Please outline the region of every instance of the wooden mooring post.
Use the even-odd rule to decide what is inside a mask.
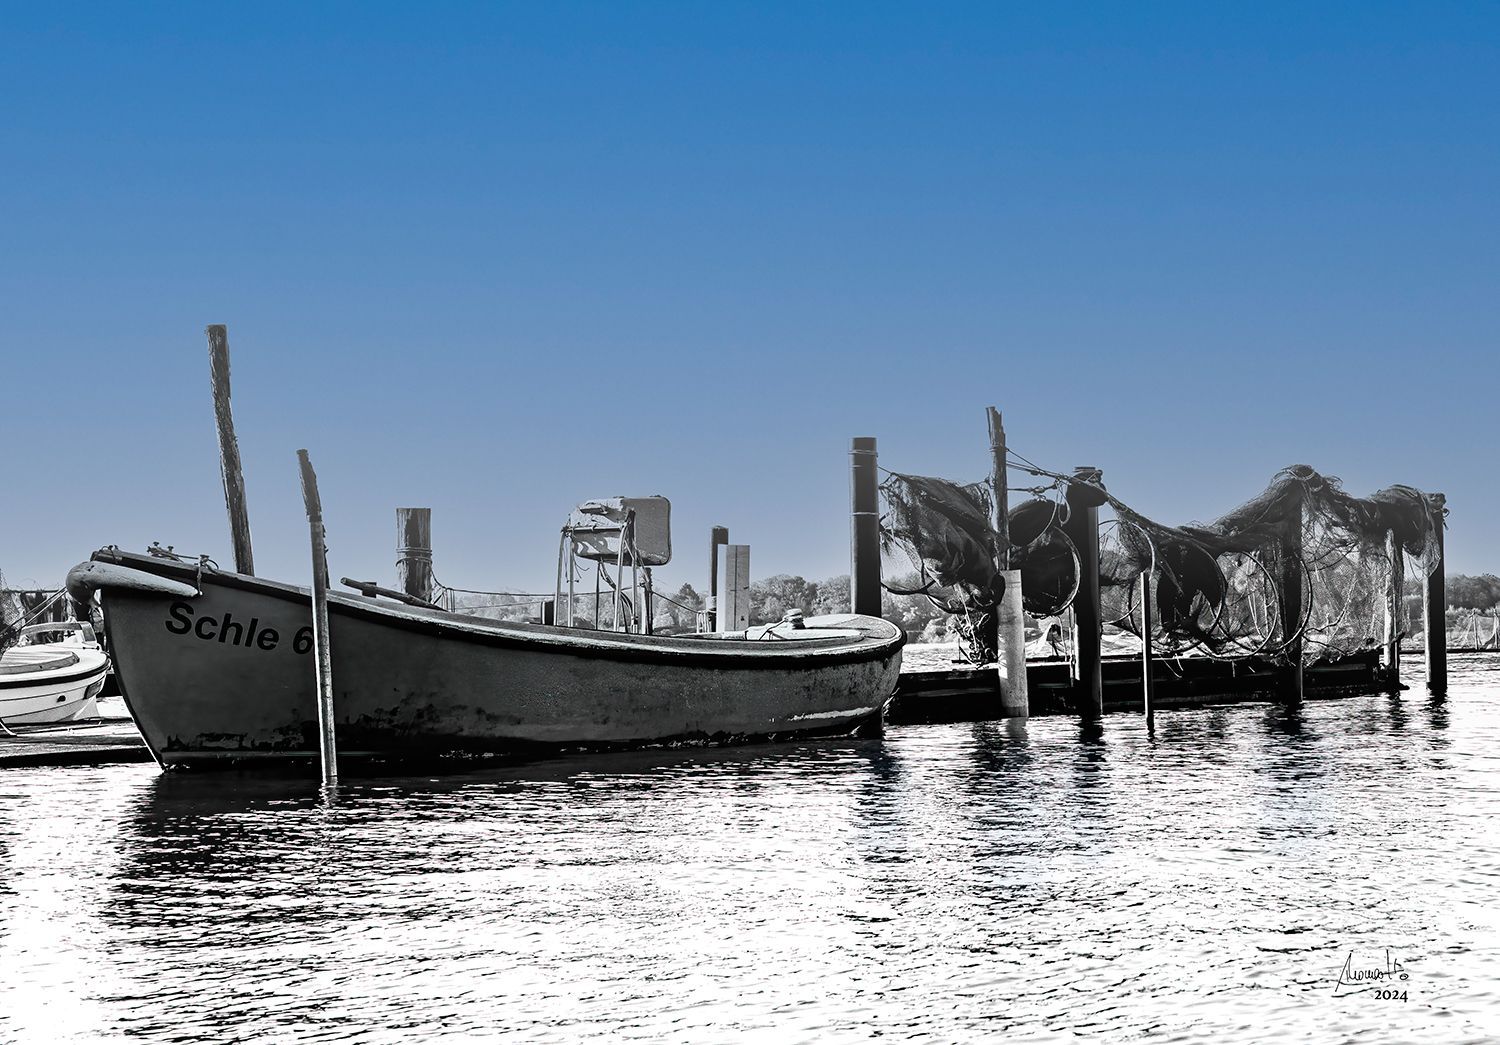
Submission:
[[[991,498],[990,526],[994,545],[994,568],[1003,585],[1003,590],[994,610],[994,637],[997,661],[997,683],[1002,717],[1026,720],[1030,713],[1025,644],[1025,620],[1020,570],[1011,569],[1011,550],[1008,517],[1008,451],[1002,416],[995,407],[989,406],[986,412],[991,454],[990,486]]]
[[[1283,651],[1288,660],[1286,694],[1289,700],[1299,702],[1303,699],[1305,683],[1303,634],[1307,614],[1303,596],[1303,582],[1306,570],[1303,559],[1303,506],[1299,497],[1297,517],[1288,520],[1282,531],[1280,552],[1281,610],[1281,627],[1284,640]]]
[[[328,576],[326,535],[316,477],[306,449],[299,449],[298,454],[304,503],[309,525],[313,573],[312,594],[314,659],[318,731],[322,782],[326,788],[336,785],[338,777],[328,603]]]
[[[1426,576],[1424,590],[1424,644],[1428,693],[1442,696],[1447,691],[1447,661],[1446,598],[1444,536],[1446,513],[1446,497],[1443,493],[1430,494],[1430,503],[1436,534],[1436,567]]]
[[[407,594],[431,602],[434,585],[433,579],[431,532],[431,508],[396,508],[397,532],[397,565],[398,587]]]
[[[1404,594],[1405,582],[1405,553],[1395,531],[1387,533],[1387,551],[1391,566],[1386,595],[1383,661],[1387,674],[1386,684],[1393,690],[1400,690],[1400,647],[1403,634],[1406,629]]]
[[[222,481],[231,534],[232,546],[236,573],[254,575],[252,546],[243,473],[231,407],[230,361],[226,325],[216,324],[206,327],[210,355],[212,392],[218,437]]]
[[[851,608],[853,613],[880,617],[882,605],[880,549],[879,545],[878,470],[876,441],[875,437],[854,437],[851,446]]]
[[[1140,597],[1142,620],[1141,634],[1142,644],[1141,662],[1142,678],[1142,694],[1143,708],[1148,728],[1154,727],[1154,695],[1155,687],[1152,642],[1152,589],[1153,577],[1152,570],[1142,571],[1140,578]]]
[[[1100,556],[1099,533],[1099,492],[1096,488],[1102,485],[1102,471],[1089,466],[1081,466],[1074,469],[1075,481],[1068,486],[1069,517],[1064,529],[1077,550],[1080,567],[1079,586],[1073,602],[1075,617],[1077,678],[1075,682],[1081,716],[1087,718],[1101,718],[1103,713],[1102,642],[1102,614],[1099,572]]]

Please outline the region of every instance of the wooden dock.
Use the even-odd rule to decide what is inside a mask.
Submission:
[[[9,727],[12,735],[0,734],[0,767],[66,766],[153,761],[132,720],[109,718],[85,722],[60,725]]]
[[[1152,700],[1156,710],[1287,700],[1286,670],[1261,660],[1225,661],[1202,657],[1164,658],[1154,660]],[[886,720],[893,724],[971,721],[1004,717],[997,690],[998,671],[991,667],[904,671]],[[1399,686],[1379,664],[1379,652],[1371,650],[1330,665],[1320,665],[1305,672],[1305,695],[1310,698],[1333,697],[1389,690]],[[1027,666],[1031,715],[1079,715],[1087,711],[1085,689],[1074,682],[1066,659],[1031,660]],[[1106,657],[1102,659],[1103,709],[1106,713],[1143,711],[1140,656]]]

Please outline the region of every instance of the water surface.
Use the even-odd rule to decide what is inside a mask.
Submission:
[[[891,728],[879,739],[586,757],[446,778],[375,779],[345,783],[331,808],[302,780],[160,774],[151,766],[3,770],[0,786],[0,1040],[59,1042],[115,1040],[333,1042],[520,1040],[1056,1040],[1084,1031],[1112,1040],[1482,1041],[1500,1023],[1499,803],[1500,659],[1455,655],[1449,699],[1429,699],[1413,672],[1406,695],[1162,713],[1151,736],[1139,716],[1114,715],[1095,731],[1068,719]],[[1403,1000],[1336,985],[1346,961],[1354,969],[1401,966]]]

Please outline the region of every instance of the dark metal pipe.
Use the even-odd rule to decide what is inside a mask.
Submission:
[[[881,570],[879,540],[878,478],[876,439],[872,437],[855,437],[851,446],[851,476],[852,506],[851,529],[851,609],[855,613],[878,617],[881,613]]]

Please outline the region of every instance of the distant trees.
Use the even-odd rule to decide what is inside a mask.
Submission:
[[[769,623],[781,620],[788,611],[797,610],[806,615],[812,615],[814,602],[818,594],[819,585],[794,575],[778,574],[752,583],[750,589],[751,623]]]
[[[782,574],[752,582],[751,589],[751,624],[773,623],[782,619],[788,611],[795,609],[807,616],[850,612],[850,577],[842,575],[811,583],[801,576]],[[948,617],[923,595],[897,595],[882,591],[882,616],[909,632],[922,633],[935,620]],[[897,587],[916,587],[913,577],[891,579]]]
[[[1500,605],[1500,578],[1493,574],[1474,576],[1456,574],[1446,578],[1446,597],[1448,606],[1461,609],[1490,610]]]
[[[678,632],[693,632],[697,626],[697,612],[705,608],[705,599],[689,583],[685,583],[670,597],[672,601],[662,598],[655,600],[653,630],[662,633],[667,631]]]

